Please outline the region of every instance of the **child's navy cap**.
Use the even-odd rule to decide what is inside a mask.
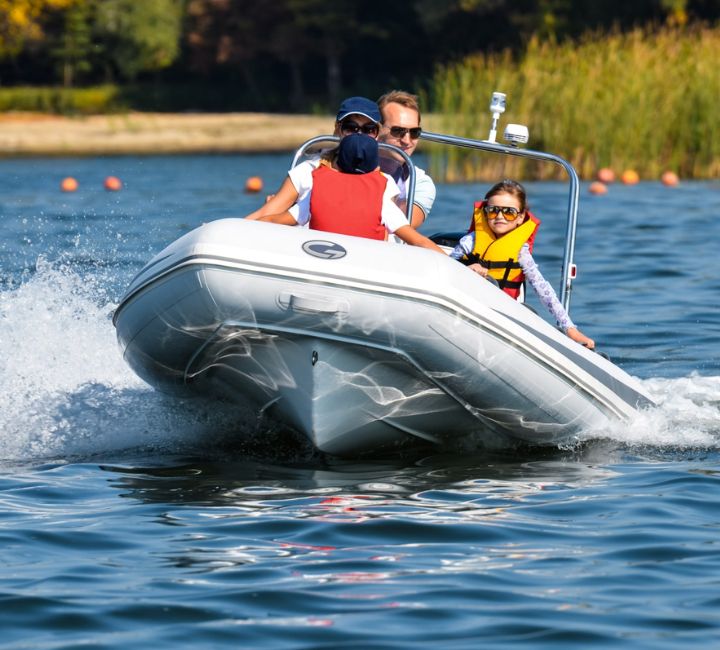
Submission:
[[[367,173],[376,169],[379,164],[378,145],[375,139],[368,135],[357,133],[345,137],[341,140],[338,148],[337,165],[341,171],[346,173],[361,174]]]

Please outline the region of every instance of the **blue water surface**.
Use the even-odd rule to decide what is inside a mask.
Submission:
[[[0,161],[0,645],[4,648],[408,648],[663,648],[714,647],[720,645],[720,309],[720,275],[713,261],[720,235],[720,183],[684,182],[672,189],[651,181],[635,186],[612,185],[606,196],[591,196],[583,185],[576,258],[579,271],[572,298],[572,318],[619,365],[640,379],[659,406],[604,431],[589,431],[571,448],[486,451],[465,439],[454,448],[352,461],[321,457],[290,432],[259,427],[252,417],[227,406],[175,401],[156,393],[131,372],[120,357],[110,315],[135,272],[166,244],[206,220],[248,214],[263,198],[243,193],[245,178],[260,174],[270,191],[282,182],[289,155],[70,158]],[[547,277],[558,286],[567,184],[527,182],[532,208],[543,220],[535,255]],[[488,188],[480,184],[442,185],[424,233],[467,228],[473,202]],[[70,174],[80,182],[77,193],[60,193],[60,180]],[[123,179],[123,191],[111,193],[101,187],[108,174]]]

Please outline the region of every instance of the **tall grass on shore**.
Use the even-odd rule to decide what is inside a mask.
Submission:
[[[555,43],[532,40],[519,60],[513,59],[509,53],[474,55],[457,64],[438,69],[433,80],[433,112],[442,115],[442,131],[480,139],[487,137],[490,121],[488,106],[492,91],[507,92],[507,110],[502,117],[497,137],[501,138],[504,123],[526,123],[530,132],[529,148],[549,151],[570,160],[582,178],[591,178],[600,167],[637,170],[642,178],[656,178],[668,168],[684,178],[720,177],[720,122],[718,115],[720,80],[716,62],[720,61],[720,28],[697,27],[685,29],[662,28],[654,32],[639,29],[630,33],[588,37],[579,43]],[[493,180],[501,176],[563,178],[560,167],[528,163],[518,158],[497,162],[498,157],[460,150],[442,158],[434,149],[432,164],[434,174],[449,181],[472,180]]]

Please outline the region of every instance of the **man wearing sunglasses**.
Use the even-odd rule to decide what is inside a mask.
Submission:
[[[421,119],[420,110],[417,97],[404,91],[393,90],[380,97],[377,103],[383,119],[377,140],[398,147],[410,157],[415,150],[421,131],[420,123]],[[430,176],[416,166],[416,180],[411,223],[414,228],[420,227],[429,214],[436,196],[436,188]],[[381,158],[381,169],[392,176],[402,191],[398,199],[401,208],[405,211],[406,184],[409,174],[407,164],[386,156]]]

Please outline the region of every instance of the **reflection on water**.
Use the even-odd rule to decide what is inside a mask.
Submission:
[[[109,485],[122,496],[153,507],[155,524],[173,529],[163,535],[170,538],[169,548],[161,553],[166,563],[195,575],[253,570],[241,579],[274,585],[293,576],[285,586],[292,591],[316,586],[385,585],[417,577],[426,582],[439,575],[462,574],[508,569],[520,562],[538,562],[555,549],[524,548],[513,542],[514,531],[533,524],[519,506],[533,507],[535,498],[547,501],[552,492],[561,495],[580,489],[600,490],[599,485],[615,476],[615,471],[582,460],[583,452],[563,453],[556,451],[527,455],[492,454],[460,461],[453,455],[403,457],[357,462],[323,458],[287,460],[281,463],[266,460],[168,459],[164,464],[147,466],[135,462],[101,466],[109,478]],[[406,590],[395,587],[375,593],[346,593],[351,600],[378,599],[385,602]],[[322,606],[310,616],[334,613],[334,607]],[[458,554],[451,549],[463,543],[473,552]]]
[[[243,460],[238,460],[235,451],[221,460],[193,459],[149,467],[130,465],[103,465],[102,469],[111,474],[110,484],[125,496],[148,502],[202,505],[215,508],[233,505],[258,509],[307,506],[306,516],[314,516],[325,511],[335,512],[363,510],[368,516],[382,516],[381,506],[389,505],[413,511],[431,503],[430,510],[440,512],[462,510],[474,501],[477,495],[500,499],[516,499],[540,490],[586,485],[613,476],[612,472],[583,459],[598,453],[588,446],[571,453],[552,449],[484,453],[464,461],[456,455],[409,456],[405,453],[394,458],[370,459],[361,462],[325,457],[286,455],[282,458],[250,460],[246,448]],[[308,502],[293,501],[293,495],[308,495]],[[609,448],[602,444],[604,460],[608,459]],[[267,453],[269,448],[255,447],[253,451]],[[433,498],[435,493],[442,496],[438,502]]]

